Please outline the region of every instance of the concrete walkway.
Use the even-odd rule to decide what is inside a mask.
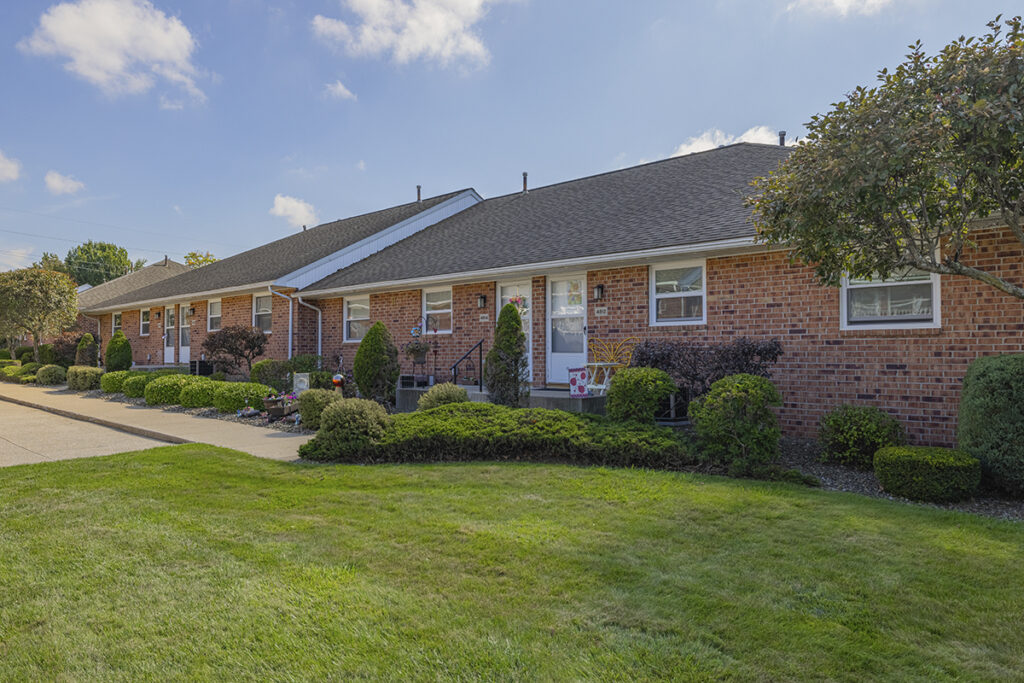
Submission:
[[[101,425],[139,436],[168,443],[205,443],[238,450],[260,457],[278,460],[296,460],[299,446],[310,439],[312,435],[301,435],[209,418],[197,417],[144,406],[137,406],[95,398],[85,398],[80,394],[70,393],[62,388],[48,388],[1,383],[0,388],[0,400],[50,412],[65,417]],[[0,411],[7,411],[6,407],[0,402]]]

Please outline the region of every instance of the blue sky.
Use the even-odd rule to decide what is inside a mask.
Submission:
[[[76,0],[62,3],[21,0],[0,6],[0,270],[29,264],[47,250],[61,254],[88,238],[126,245],[134,258],[177,258],[194,249],[225,256],[293,233],[303,223],[314,224],[411,201],[420,183],[426,196],[471,186],[486,197],[518,190],[524,169],[535,187],[748,137],[769,142],[779,128],[801,136],[804,122],[857,85],[871,83],[878,68],[898,64],[909,43],[919,38],[933,51],[961,34],[978,35],[996,14],[1012,12],[1016,3],[951,0],[632,0],[315,0],[289,2],[265,0]]]

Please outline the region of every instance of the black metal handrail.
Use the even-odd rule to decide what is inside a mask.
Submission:
[[[471,356],[474,351],[478,351],[478,385],[481,392],[483,391],[483,345],[486,340],[482,339],[476,344],[451,366],[452,382],[457,385],[459,366]]]

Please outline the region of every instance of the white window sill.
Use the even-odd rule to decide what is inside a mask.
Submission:
[[[435,331],[429,331],[423,332],[423,335],[428,336],[433,336],[448,335],[452,334],[452,330],[437,330]]]
[[[692,326],[699,326],[707,324],[706,320],[700,320],[684,321],[653,321],[649,322],[649,327],[669,327]]]
[[[941,323],[933,322],[919,322],[917,323],[865,323],[861,324],[853,323],[841,323],[840,328],[841,331],[877,330],[903,330],[926,329],[941,329]]]

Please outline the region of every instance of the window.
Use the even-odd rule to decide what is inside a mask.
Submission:
[[[264,295],[262,296],[254,296],[253,303],[254,310],[253,321],[253,326],[256,327],[266,333],[271,333],[272,329],[272,295]]]
[[[140,310],[140,336],[148,336],[150,333],[150,310]]]
[[[207,317],[208,331],[218,331],[221,327],[221,301],[219,300],[208,301],[208,315]]]
[[[701,324],[706,323],[705,298],[705,263],[697,263],[660,265],[651,267],[650,295],[650,325],[668,325]]]
[[[370,325],[369,297],[345,299],[344,319],[344,341],[358,341],[362,340]]]
[[[452,329],[452,294],[450,288],[434,290],[423,290],[423,316],[425,333],[450,333]]]
[[[887,279],[854,278],[844,279],[841,298],[841,329],[880,329],[934,327],[939,327],[939,275],[909,268],[903,275]]]
[[[122,329],[122,313],[118,312],[112,315],[112,334]]]

